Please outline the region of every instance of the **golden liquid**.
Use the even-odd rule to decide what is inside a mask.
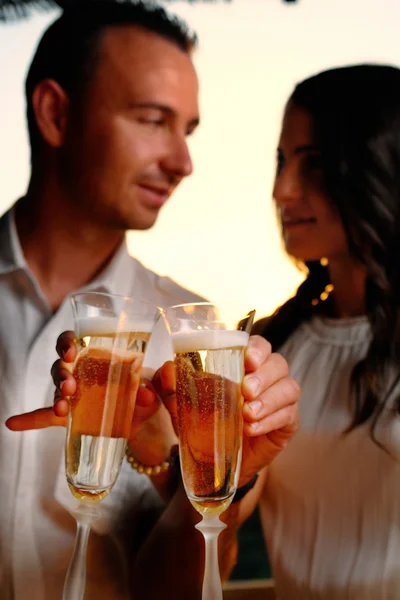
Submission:
[[[177,371],[177,392],[180,453],[183,479],[187,495],[194,507],[202,514],[220,514],[229,506],[236,488],[241,458],[243,419],[242,413],[243,399],[241,393],[241,384],[244,373],[244,347],[239,347],[176,353],[175,360]]]
[[[146,344],[150,337],[149,333],[132,332],[114,335],[88,336],[80,340],[81,350],[77,358],[73,372],[77,385],[76,394],[71,400],[66,446],[66,473],[69,486],[73,495],[83,501],[98,502],[108,494],[116,481],[125,451],[135,407],[137,389],[140,382],[141,367]]]

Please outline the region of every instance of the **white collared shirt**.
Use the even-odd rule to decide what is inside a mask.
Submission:
[[[75,520],[67,510],[75,505],[65,481],[63,461],[64,428],[57,428],[19,433],[12,432],[0,425],[0,600],[61,600],[64,580],[75,537]],[[50,375],[50,367],[56,359],[55,342],[60,332],[74,327],[68,297],[54,315],[51,310],[24,258],[15,227],[12,210],[0,219],[0,420],[2,424],[12,415],[52,404],[54,390]],[[103,518],[96,531],[92,532],[89,541],[85,600],[128,598],[127,585],[128,551],[122,546],[120,531],[131,541],[132,548],[140,542],[140,519],[135,518],[139,510],[152,511],[160,508],[160,501],[147,477],[138,474],[124,461],[119,478],[109,497],[102,502]],[[85,288],[130,296],[164,307],[178,303],[197,301],[199,297],[180,287],[168,278],[158,276],[129,255],[124,242],[104,272]],[[173,355],[167,333],[160,324],[148,347],[147,364],[155,369]]]

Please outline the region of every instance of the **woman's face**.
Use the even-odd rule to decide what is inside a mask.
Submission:
[[[329,261],[344,254],[349,255],[347,239],[338,211],[329,200],[325,187],[321,163],[321,155],[314,129],[312,117],[306,110],[293,104],[289,104],[284,116],[278,150],[278,162],[273,194],[280,215],[286,251],[292,256],[303,261],[314,261],[326,256]]]

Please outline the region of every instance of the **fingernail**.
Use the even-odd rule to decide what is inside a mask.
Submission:
[[[251,431],[255,433],[259,431],[260,427],[260,426],[259,422],[254,422],[256,423],[251,423],[250,425]]]
[[[64,346],[60,348],[61,358],[63,358],[64,359],[70,348],[70,346]]]
[[[256,400],[248,404],[253,413],[256,415],[259,413],[262,405],[260,401],[258,400]]]
[[[258,350],[252,349],[251,348],[250,353],[251,359],[256,363],[260,363],[262,358],[262,357],[261,353]]]
[[[246,386],[249,391],[254,395],[258,395],[261,385],[261,383],[259,378],[254,376],[252,376],[246,379]]]
[[[247,348],[247,353],[250,354],[251,358],[257,362],[261,360],[262,354],[257,346],[253,344],[252,346],[251,343],[249,343],[253,340],[250,338],[248,347]]]
[[[59,385],[60,389],[61,392],[66,382],[66,380],[64,380],[60,382],[60,387]]]

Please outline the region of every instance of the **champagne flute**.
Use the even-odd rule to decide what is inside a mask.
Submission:
[[[228,508],[236,492],[241,462],[243,426],[241,383],[244,375],[244,353],[255,314],[254,310],[239,319],[232,313],[232,306],[221,308],[211,303],[196,303],[176,306],[166,309],[165,316],[172,339],[175,357],[178,419],[179,449],[183,482],[188,499],[202,517],[202,521],[195,527],[204,535],[206,552],[202,596],[202,600],[222,600],[222,590],[218,561],[218,536],[226,526],[218,516]]]
[[[65,452],[66,477],[71,492],[79,502],[77,509],[73,512],[77,522],[77,530],[74,550],[67,573],[64,587],[63,600],[81,600],[84,596],[86,576],[86,552],[91,525],[99,515],[98,503],[108,495],[116,481],[126,449],[135,406],[137,389],[139,385],[144,352],[160,310],[149,304],[137,301],[132,298],[112,295],[98,292],[89,292],[71,296],[78,350],[73,372],[76,382],[76,393],[70,400]]]

